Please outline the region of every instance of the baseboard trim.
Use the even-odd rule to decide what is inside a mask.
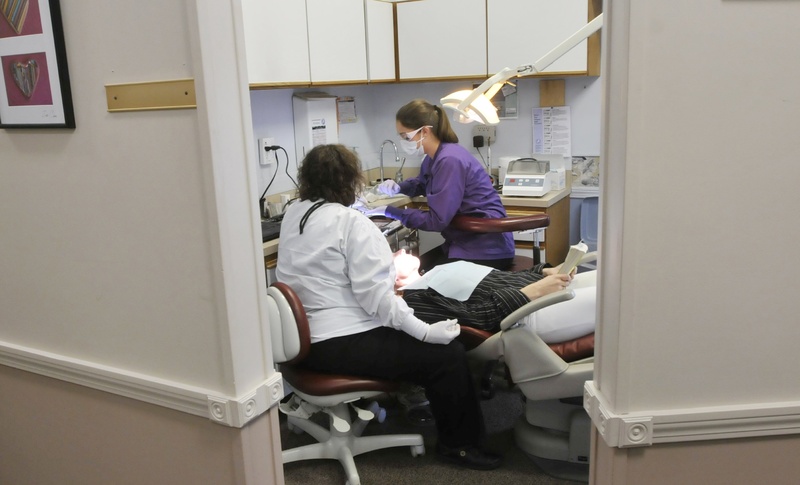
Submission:
[[[213,391],[155,377],[136,373],[5,342],[0,342],[0,365],[6,366],[157,405],[190,414],[205,417],[216,423],[232,427],[242,427],[250,421],[279,403],[283,396],[283,385],[280,373],[276,372],[254,389],[238,397],[225,396]]]
[[[586,381],[584,388],[584,406],[598,432],[608,446],[621,448],[647,446],[660,443],[666,443],[796,434],[800,434],[800,402],[784,402],[682,409],[672,409],[668,411],[628,413],[623,415],[615,414],[602,394],[593,381]]]

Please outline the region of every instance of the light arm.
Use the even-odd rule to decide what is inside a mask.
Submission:
[[[442,106],[460,114],[460,121],[464,123],[475,121],[491,125],[500,123],[495,109],[490,100],[508,79],[518,76],[539,73],[581,42],[599,30],[603,24],[603,14],[600,14],[534,63],[519,66],[515,69],[505,68],[485,81],[479,86],[473,90],[464,90],[455,92],[441,99]]]

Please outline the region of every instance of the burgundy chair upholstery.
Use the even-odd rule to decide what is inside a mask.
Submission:
[[[593,356],[594,346],[594,332],[575,339],[563,342],[548,344],[553,352],[568,363]],[[461,326],[461,333],[458,337],[467,350],[474,349],[493,334],[487,331],[465,326]]]
[[[549,215],[541,213],[522,216],[512,216],[494,219],[457,215],[452,220],[450,226],[457,229],[470,232],[491,233],[521,231],[548,227],[550,220]],[[571,362],[593,355],[594,339],[594,333],[580,338],[573,341],[550,345],[554,352],[567,362]],[[469,350],[476,347],[490,336],[490,332],[463,326],[459,339],[465,346]],[[534,247],[533,258],[516,254],[510,271],[519,271],[531,268],[535,264],[540,262],[538,248]],[[492,381],[493,363],[489,362],[483,376],[481,394],[487,398],[494,394]]]
[[[283,463],[314,459],[336,459],[343,467],[347,483],[351,485],[361,484],[353,457],[370,451],[394,447],[410,447],[412,457],[425,453],[423,437],[419,434],[386,434],[362,436],[364,428],[376,415],[385,414],[374,402],[364,407],[364,400],[369,400],[388,392],[398,391],[402,388],[399,382],[348,375],[322,373],[303,368],[302,363],[310,351],[311,345],[308,319],[302,303],[297,295],[288,285],[278,282],[271,285],[267,292],[268,297],[271,341],[274,356],[284,381],[294,394],[280,403],[280,411],[287,415],[287,425],[292,429],[304,431],[317,440],[313,443],[283,450],[282,455]],[[321,411],[329,416],[327,427],[309,418]]]
[[[522,216],[511,216],[503,218],[492,219],[460,215],[455,216],[450,223],[450,227],[463,231],[485,233],[495,233],[521,231],[542,228],[548,226],[550,221],[549,215],[542,213]],[[517,254],[514,258],[514,262],[509,270],[516,271],[531,268],[534,264],[539,262],[538,248],[534,247],[533,252],[533,257],[528,257]]]
[[[455,216],[452,220],[450,226],[457,229],[472,232],[493,233],[518,231],[548,227],[550,219],[549,215],[542,213],[522,216],[511,216],[503,218],[492,219],[460,215]]]
[[[385,380],[346,375],[321,373],[303,368],[299,366],[307,355],[310,347],[310,335],[307,317],[303,306],[295,292],[287,284],[276,282],[271,285],[280,290],[288,302],[294,315],[300,337],[301,347],[300,353],[290,361],[279,364],[279,369],[286,381],[295,389],[315,396],[327,396],[352,392],[365,391],[394,392],[401,388],[401,383]]]

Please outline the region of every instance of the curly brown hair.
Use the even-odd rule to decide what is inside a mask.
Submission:
[[[299,196],[300,200],[323,200],[349,206],[355,202],[357,195],[365,184],[365,178],[362,172],[360,160],[354,152],[340,144],[330,144],[326,145],[318,145],[307,153],[298,170]]]

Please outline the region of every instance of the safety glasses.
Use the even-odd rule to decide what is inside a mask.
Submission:
[[[425,125],[413,131],[401,133],[398,134],[401,139],[407,141],[409,141],[413,139],[419,131],[426,127],[430,127],[429,125]]]

